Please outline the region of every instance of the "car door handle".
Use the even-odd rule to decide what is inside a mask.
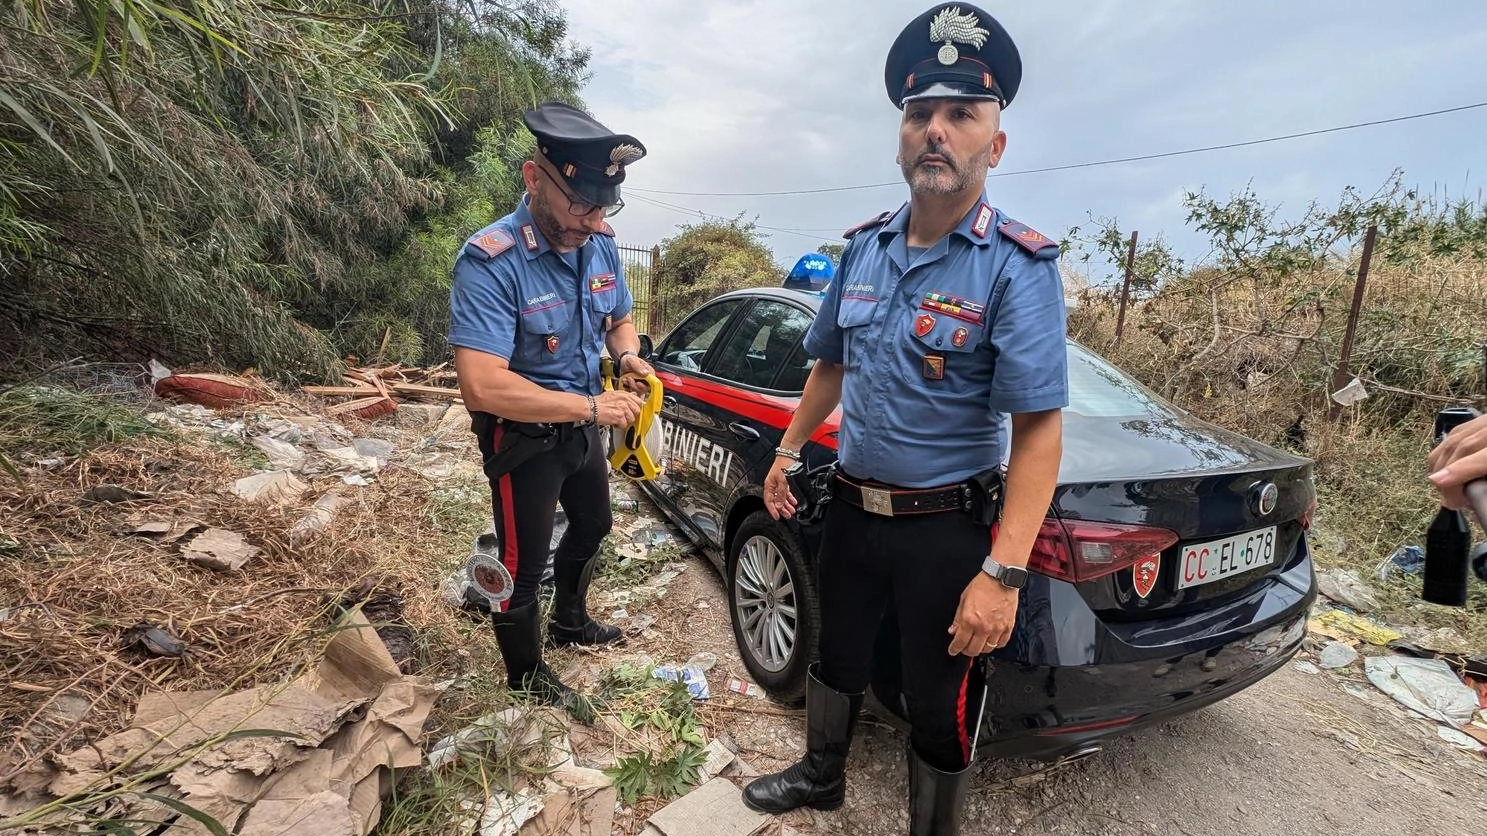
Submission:
[[[677,399],[673,396],[668,395],[663,396],[662,403],[664,409],[674,409],[677,405]]]
[[[761,436],[759,432],[753,428],[740,422],[732,422],[727,427],[738,437],[748,440],[759,440]]]

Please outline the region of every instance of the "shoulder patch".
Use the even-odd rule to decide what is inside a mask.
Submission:
[[[998,230],[1006,237],[1012,240],[1035,258],[1042,259],[1052,259],[1057,257],[1059,253],[1059,244],[1028,226],[1019,222],[1008,220],[999,225]]]
[[[606,222],[601,222],[601,226],[597,233],[613,238],[616,236],[615,230]]]
[[[514,246],[515,242],[513,238],[500,229],[492,229],[477,237],[470,239],[467,243],[467,247],[473,247],[489,259],[497,256]]]
[[[850,239],[859,233],[866,230],[883,224],[894,214],[890,211],[886,211],[865,222],[846,230],[843,234],[843,239]]]

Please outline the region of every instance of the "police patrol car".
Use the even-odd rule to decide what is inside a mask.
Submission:
[[[1012,642],[984,660],[995,668],[979,745],[982,755],[1051,758],[1096,751],[1101,739],[1193,710],[1233,694],[1283,666],[1301,646],[1307,610],[1316,593],[1306,532],[1316,505],[1310,462],[1201,421],[1156,396],[1073,340],[1067,345],[1071,404],[1066,410],[1060,485],[1034,550]],[[813,566],[820,535],[819,514],[775,522],[764,509],[761,484],[813,365],[801,344],[822,299],[821,292],[781,287],[728,292],[700,306],[657,344],[642,336],[643,352],[664,385],[665,474],[641,486],[669,519],[682,528],[725,577],[735,638],[749,674],[783,702],[800,700],[820,625]],[[897,644],[880,641],[873,695],[890,713],[899,705]],[[806,468],[820,475],[835,459],[839,411],[823,424],[802,451]]]

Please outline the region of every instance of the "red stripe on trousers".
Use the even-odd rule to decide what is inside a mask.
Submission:
[[[969,675],[975,662],[971,660],[968,664],[959,691],[957,702],[957,718],[958,730],[962,747],[964,764],[969,765],[971,761],[970,740],[966,726],[966,698]]]
[[[498,481],[498,490],[502,511],[502,526],[501,543],[502,561],[514,586],[519,564],[519,548],[516,530],[516,522],[512,497],[511,474],[507,472]],[[504,431],[504,425],[496,424],[492,434],[492,450],[497,451]],[[512,599],[508,598],[499,605],[502,612],[507,610]]]

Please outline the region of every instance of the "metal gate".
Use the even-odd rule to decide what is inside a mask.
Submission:
[[[647,247],[617,245],[626,281],[634,300],[632,315],[638,331],[659,338],[662,330],[668,323],[664,302],[656,291],[654,269],[659,257],[659,246]]]

